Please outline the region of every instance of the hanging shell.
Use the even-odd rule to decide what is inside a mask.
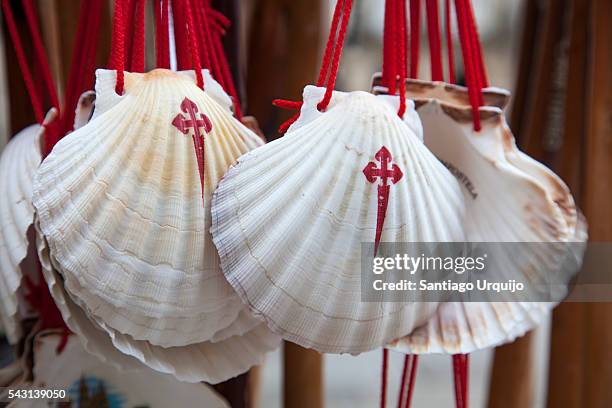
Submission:
[[[236,321],[244,307],[220,272],[218,256],[208,233],[210,222],[210,198],[219,180],[237,157],[263,142],[230,115],[230,99],[204,70],[206,93],[195,85],[193,72],[179,73],[163,70],[155,70],[145,74],[125,73],[125,95],[115,94],[115,71],[98,70],[97,75],[95,109],[90,123],[61,140],[42,164],[37,176],[33,201],[40,218],[40,225],[69,293],[86,307],[90,314],[113,330],[163,347],[180,346],[209,340],[235,322],[237,335],[246,324]],[[199,134],[205,136],[203,160],[197,160],[193,120],[195,116]]]
[[[37,124],[29,126],[14,136],[4,149],[0,158],[0,318],[8,339],[13,344],[17,342],[21,336],[20,317],[20,297],[18,293],[20,287],[23,274],[20,266],[28,254],[28,240],[27,233],[33,221],[34,215],[34,209],[31,203],[33,180],[37,169],[41,161],[41,147],[46,125],[54,120],[58,112],[53,108],[47,115],[42,126]]]
[[[377,182],[369,182],[363,168],[376,165],[383,145],[391,156],[390,160],[403,174],[391,187],[381,241],[462,241],[463,198],[458,185],[452,176],[431,154],[385,100],[364,92],[334,93],[330,104],[323,114],[315,108],[325,89],[309,86],[304,89],[304,102],[299,121],[292,126],[284,137],[242,156],[224,177],[213,197],[213,223],[211,231],[220,255],[225,276],[255,314],[263,316],[271,329],[286,339],[322,352],[339,353],[358,353],[378,347],[424,323],[435,309],[435,303],[361,302],[361,242],[375,242],[378,203]]]
[[[181,347],[162,348],[143,341],[136,341],[128,335],[120,334],[92,315],[81,305],[76,302],[64,288],[64,280],[55,268],[57,264],[49,254],[49,249],[43,236],[39,233],[37,243],[44,276],[53,297],[67,325],[78,337],[86,350],[101,360],[118,368],[131,370],[143,368],[143,364],[157,371],[172,375],[181,381],[218,383],[245,372],[254,365],[262,363],[266,353],[280,346],[280,339],[269,331],[263,323],[253,328],[247,329],[244,335],[227,336],[214,342],[204,342]]]
[[[452,87],[453,92],[441,92],[442,84],[436,83],[423,87],[423,81],[408,81],[408,95],[414,98],[424,129],[424,141],[433,153],[447,164],[462,182],[466,203],[466,240],[471,241],[497,242],[583,242],[586,238],[586,225],[583,218],[578,216],[568,189],[556,175],[518,150],[499,107],[480,107],[481,132],[472,131],[472,111],[465,101],[459,105],[453,104],[461,99],[456,87]],[[452,302],[442,304],[434,317],[425,325],[415,330],[411,334],[391,343],[389,347],[408,353],[465,353],[511,341],[543,321],[555,303],[539,302]],[[552,265],[568,248],[562,245],[559,250],[552,244],[549,250],[542,253],[525,253],[520,259],[512,258],[502,251],[489,259],[492,264],[488,266],[498,276],[516,277],[518,272],[528,276],[535,271],[543,269],[533,265]],[[576,254],[576,271],[583,254],[580,250]],[[545,277],[530,277],[536,281]]]

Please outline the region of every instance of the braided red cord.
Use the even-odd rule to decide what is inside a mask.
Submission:
[[[22,0],[23,5],[32,39],[34,48],[36,62],[40,65],[44,82],[46,86],[48,94],[50,98],[51,104],[59,110],[60,106],[56,88],[53,82],[51,70],[49,66],[48,59],[43,44],[39,28],[38,27],[38,22],[32,1],[33,0]]]
[[[161,49],[162,53],[161,63],[161,67],[169,69],[170,67],[170,59],[169,28],[169,9],[170,5],[168,0],[162,0],[162,11],[161,20],[162,24],[161,33],[162,45]]]
[[[154,17],[155,35],[154,39],[155,49],[156,67],[161,67],[162,63],[162,34],[163,30],[162,17],[162,5],[161,0],[155,0],[154,5]]]
[[[205,34],[204,21],[204,5],[202,0],[195,0],[192,4],[194,8],[193,12],[195,16],[196,20],[196,26],[198,41],[199,50],[200,54],[203,59],[202,63],[204,68],[211,70],[211,61],[210,52],[208,48],[208,41]]]
[[[324,111],[331,100],[333,89],[334,89],[338,71],[346,34],[352,9],[352,0],[345,0],[341,24],[339,29],[338,38],[334,52],[331,68],[328,80],[327,87],[324,97],[317,106],[318,111]]]
[[[384,26],[383,33],[383,53],[382,76],[382,84],[390,90],[393,85],[391,84],[395,82],[394,74],[395,68],[395,53],[392,44],[393,40],[392,36],[393,30],[393,20],[394,12],[393,7],[394,3],[389,0],[385,2]]]
[[[453,46],[452,35],[451,5],[450,0],[445,0],[445,27],[447,48],[448,68],[448,74],[449,82],[453,84],[456,83],[455,75]]]
[[[330,31],[322,60],[321,68],[317,82],[317,86],[323,86],[325,83],[331,62],[332,54],[334,47],[334,41],[338,27],[342,10],[343,5],[342,0],[338,0],[336,4],[333,15],[332,20]]]
[[[131,61],[131,72],[144,72],[145,68],[145,0],[135,0],[134,9],[134,30],[132,50]]]
[[[125,58],[125,13],[124,15],[125,0],[115,0],[115,9],[113,19],[113,28],[111,52],[111,57],[110,68],[117,70],[117,77],[115,89],[117,94],[122,95],[124,91],[124,80]]]
[[[191,68],[190,63],[189,47],[188,47],[186,22],[185,9],[183,8],[184,0],[172,0],[172,6],[174,25],[174,35],[176,54],[177,70],[187,70]]]
[[[420,0],[410,0],[410,23],[411,21],[410,30],[410,78],[418,78],[419,57],[420,37],[420,16],[421,18]]]
[[[191,3],[194,0],[180,0],[186,2],[185,7],[183,13],[186,17],[187,27],[187,31],[189,38],[188,44],[190,53],[192,57],[192,66],[195,71],[196,79],[196,83],[199,88],[204,89],[204,82],[202,74],[202,69],[197,42],[196,32],[193,19],[192,14],[189,10],[192,10]]]
[[[412,397],[414,390],[414,386],[416,378],[416,373],[418,365],[418,355],[414,355],[412,359],[412,363],[409,376],[408,390],[404,406],[404,408],[409,408],[411,404]]]
[[[209,52],[211,64],[211,72],[214,78],[219,82],[221,86],[225,89],[227,88],[224,79],[215,47],[213,42],[212,35],[212,30],[210,26],[210,7],[203,7],[199,10],[201,10],[202,16],[201,20],[203,24],[204,30],[204,38],[206,42],[206,46]]]
[[[386,408],[386,392],[387,388],[388,366],[388,349],[384,348],[383,349],[382,365],[381,382],[380,408]]]
[[[28,66],[25,54],[16,26],[14,18],[10,5],[9,0],[2,0],[2,6],[5,17],[7,28],[11,37],[19,65],[22,73],[23,79],[31,101],[35,117],[37,122],[42,124],[44,117],[42,104],[40,96],[37,92],[35,84],[33,80],[31,72]]]
[[[125,69],[128,71],[132,71],[132,59],[134,43],[134,31],[136,8],[136,4],[137,0],[123,0],[127,3],[124,6],[125,18],[126,18],[124,26],[124,37],[127,39],[125,43],[125,57],[126,65]]]
[[[406,7],[405,0],[398,0],[397,2],[399,23],[397,33],[398,37],[399,57],[399,96],[400,104],[398,112],[398,117],[403,118],[406,110],[406,72],[407,74],[406,61]]]
[[[467,4],[468,14],[467,14],[470,32],[477,66],[478,70],[479,79],[479,83],[481,88],[488,87],[489,85],[488,76],[486,71],[486,67],[484,63],[482,48],[479,35],[476,24],[475,17],[472,4],[470,0],[466,0]]]
[[[431,76],[433,81],[443,81],[443,67],[442,63],[440,30],[438,0],[426,0],[427,29],[430,49],[431,65]]]
[[[407,384],[408,380],[407,381],[408,374],[412,359],[412,355],[407,354],[405,357],[404,362],[400,384],[400,394],[399,392],[397,407],[402,408],[406,389]]]
[[[472,108],[472,112],[475,131],[480,131],[481,128],[479,110],[479,95],[482,91],[479,87],[475,76],[474,57],[472,49],[472,44],[469,36],[469,32],[467,20],[466,0],[455,0],[455,6],[456,10],[460,37],[460,41],[462,45],[463,58],[470,102]]]
[[[461,380],[460,355],[452,355],[453,373],[454,382],[455,398],[455,404],[456,408],[463,408],[463,400],[461,394],[462,387]]]

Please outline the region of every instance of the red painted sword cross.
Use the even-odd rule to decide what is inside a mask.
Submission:
[[[212,129],[212,124],[210,120],[204,113],[200,113],[197,104],[186,97],[182,102],[180,106],[181,112],[173,119],[172,124],[182,133],[186,135],[193,129],[192,137],[196,156],[202,191],[202,197],[204,194],[204,158],[205,154],[204,147],[205,136],[199,129],[203,128],[205,133],[209,133]],[[187,114],[186,118],[183,113]]]
[[[375,159],[381,164],[379,168],[375,162],[369,162],[363,170],[363,172],[368,182],[373,183],[378,179],[380,182],[378,185],[378,197],[377,220],[374,255],[377,252],[382,232],[387,209],[391,185],[387,184],[389,179],[395,185],[403,176],[402,170],[396,164],[392,163],[393,158],[389,150],[383,145],[375,155]]]

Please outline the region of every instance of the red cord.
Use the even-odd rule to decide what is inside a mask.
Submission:
[[[328,71],[331,64],[332,52],[334,48],[334,41],[342,12],[343,0],[338,0],[335,7],[330,30],[330,34],[327,41],[324,53],[322,60],[322,63],[318,79],[316,85],[319,86],[323,86],[327,78]]]
[[[184,0],[172,0],[172,6],[174,25],[174,35],[177,66],[178,70],[187,70],[191,68],[189,62],[190,58],[187,38],[186,17],[184,11],[186,10],[183,8]]]
[[[209,15],[210,15],[210,8],[208,7],[201,8],[202,16],[201,20],[204,27],[204,31],[206,46],[209,51],[210,56],[211,72],[214,78],[219,82],[223,89],[227,89],[224,79],[217,54],[212,37],[212,32]]]
[[[115,0],[115,9],[113,19],[113,28],[111,54],[111,59],[110,68],[117,70],[117,77],[115,89],[117,94],[122,95],[124,91],[125,50],[125,13],[124,15],[125,0]]]
[[[472,108],[472,112],[475,131],[480,131],[481,128],[479,110],[479,95],[481,92],[475,75],[474,58],[469,32],[467,19],[466,0],[455,0],[455,6],[457,15],[460,38],[462,49],[465,72],[470,102]]]
[[[199,88],[204,89],[204,82],[202,74],[202,69],[197,42],[196,32],[193,19],[190,10],[192,11],[191,2],[195,0],[181,0],[181,5],[185,5],[184,12],[182,13],[186,16],[187,28],[187,32],[189,36],[188,44],[190,53],[192,57],[192,64],[195,71],[196,79],[196,83]],[[186,4],[182,3],[186,1]]]
[[[445,25],[448,59],[448,74],[449,82],[452,84],[456,83],[455,75],[453,46],[452,35],[451,5],[450,0],[445,0]]]
[[[204,21],[204,10],[203,12],[204,5],[202,0],[195,0],[192,4],[193,8],[193,12],[196,20],[196,30],[197,34],[199,51],[202,58],[203,67],[211,71],[211,61],[210,52],[208,48],[208,41],[205,34]]]
[[[397,28],[399,55],[399,65],[398,69],[399,73],[399,96],[400,104],[398,112],[398,117],[403,118],[406,110],[406,76],[407,72],[406,61],[406,7],[405,0],[398,0],[397,2],[399,23]]]
[[[39,28],[38,27],[38,23],[32,0],[22,0],[22,1],[33,43],[36,63],[40,65],[44,82],[46,86],[47,90],[52,106],[59,110],[60,106],[57,92],[52,77],[51,70],[49,66],[48,59],[43,44]]]
[[[386,408],[386,392],[387,388],[388,366],[388,349],[384,348],[383,349],[382,365],[381,382],[380,408]]]
[[[352,8],[352,0],[345,0],[342,18],[338,35],[336,46],[334,52],[331,68],[328,80],[327,87],[324,97],[317,106],[318,111],[325,111],[331,100],[333,90],[336,82],[339,65],[349,21]]]
[[[398,398],[398,405],[397,403],[398,408],[402,408],[405,395],[406,388],[408,380],[407,381],[408,374],[412,359],[412,355],[407,354],[405,357],[400,385],[400,392]]]
[[[145,69],[145,0],[134,0],[134,15],[133,19],[134,25],[134,30],[132,50],[131,61],[131,72],[143,73]]]
[[[124,45],[125,47],[125,57],[126,65],[125,69],[128,71],[132,70],[131,64],[132,60],[134,41],[134,31],[136,8],[136,4],[137,0],[123,0],[127,3],[124,5],[125,19],[126,17],[124,28],[124,37],[127,39]]]
[[[405,357],[400,386],[400,393],[398,399],[398,408],[410,408],[412,396],[414,389],[414,385],[416,376],[416,372],[418,364],[418,355],[406,355]]]
[[[479,75],[479,81],[481,89],[489,86],[488,76],[486,71],[486,67],[484,63],[482,48],[479,35],[476,24],[474,11],[472,6],[471,1],[468,0],[467,3],[469,28],[470,30],[472,41],[472,46],[475,52],[475,57]]]
[[[418,78],[419,57],[420,37],[420,19],[421,15],[420,4],[420,0],[410,0],[410,23],[411,21],[410,30],[410,78]]]
[[[383,37],[384,37],[383,50],[383,85],[387,87],[389,94],[395,94],[397,77],[397,51],[396,43],[397,37],[396,33],[397,27],[397,1],[393,0],[387,0],[385,3],[385,21]]]
[[[418,355],[414,355],[412,359],[412,363],[409,377],[408,390],[405,403],[403,408],[409,408],[411,404],[412,397],[414,390],[414,386],[416,378],[416,373],[418,365]]]
[[[440,34],[439,15],[438,0],[426,0],[426,5],[427,27],[429,41],[431,62],[431,75],[432,81],[443,81],[443,71],[441,51],[441,43]]]
[[[169,9],[170,5],[168,0],[162,0],[162,17],[161,15],[162,25],[161,34],[162,44],[161,51],[162,49],[161,67],[169,69],[170,67],[170,59],[169,28]]]
[[[40,95],[37,93],[35,84],[30,70],[28,66],[25,54],[16,26],[14,18],[10,5],[9,0],[2,0],[2,6],[5,17],[7,28],[11,37],[15,51],[18,63],[20,67],[25,85],[31,101],[36,121],[42,125],[44,118],[43,108]]]

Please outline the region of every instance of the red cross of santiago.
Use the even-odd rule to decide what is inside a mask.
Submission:
[[[396,164],[392,163],[393,158],[389,150],[383,145],[375,155],[375,160],[381,164],[379,168],[375,162],[368,162],[363,171],[368,182],[375,183],[377,179],[381,180],[377,187],[378,193],[377,218],[374,254],[377,252],[384,224],[388,203],[391,185],[387,184],[388,180],[391,180],[392,184],[396,184],[403,176],[401,169]]]
[[[205,135],[201,133],[200,128],[204,129],[205,133],[209,133],[212,129],[212,124],[210,120],[204,113],[200,113],[197,104],[188,98],[184,98],[180,106],[181,113],[177,114],[172,123],[180,132],[186,135],[193,129],[192,137],[195,150],[203,197],[204,193],[204,157],[205,153],[204,148]],[[183,113],[187,114],[186,118]]]

